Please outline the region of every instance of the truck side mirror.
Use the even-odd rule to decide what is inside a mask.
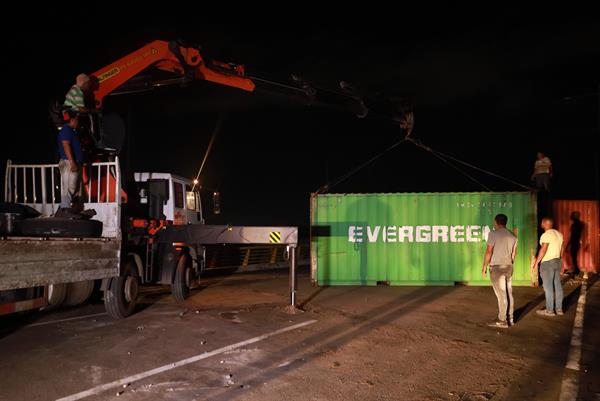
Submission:
[[[218,192],[213,192],[213,212],[216,216],[217,215],[221,213],[220,202],[220,193]]]

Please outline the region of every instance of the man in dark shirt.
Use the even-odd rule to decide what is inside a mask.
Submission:
[[[58,133],[58,147],[60,158],[59,167],[61,178],[61,203],[60,205],[62,209],[67,209],[72,206],[72,202],[77,201],[81,194],[82,187],[81,180],[81,174],[83,159],[83,154],[80,141],[79,136],[76,130],[78,125],[78,115],[76,111],[69,111],[68,116],[69,120]]]
[[[572,222],[570,229],[570,234],[568,243],[567,248],[570,254],[573,268],[572,271],[573,276],[579,275],[580,271],[579,267],[578,258],[579,251],[583,242],[584,224],[580,219],[580,213],[577,211],[571,213],[570,218]]]

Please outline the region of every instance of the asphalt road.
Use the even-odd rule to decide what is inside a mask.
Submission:
[[[185,303],[175,304],[166,288],[147,288],[137,314],[116,322],[103,313],[103,304],[89,304],[76,308],[19,315],[0,320],[0,400],[210,400],[543,400],[559,400],[566,376],[576,385],[576,400],[600,400],[600,284],[593,275],[588,282],[578,371],[564,368],[570,356],[571,338],[582,282],[565,283],[565,316],[544,319],[533,312],[542,305],[543,293],[539,288],[515,287],[516,325],[504,330],[486,326],[496,315],[496,301],[491,287],[311,287],[306,273],[299,276],[299,303],[304,312],[289,314],[285,307],[288,297],[286,271],[211,277]]]

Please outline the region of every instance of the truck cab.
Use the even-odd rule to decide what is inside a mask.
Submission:
[[[167,173],[136,172],[133,176],[137,186],[140,203],[149,205],[151,210],[153,209],[151,202],[157,202],[161,204],[156,206],[154,218],[167,220],[175,225],[180,225],[204,223],[200,194],[197,190],[193,190],[192,181],[188,179],[172,174]]]

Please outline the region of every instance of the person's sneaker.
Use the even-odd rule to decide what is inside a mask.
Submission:
[[[508,323],[510,327],[511,326],[514,326],[515,324],[514,319],[512,318],[510,318]]]
[[[546,309],[538,309],[540,310],[536,310],[536,314],[543,316],[555,316],[554,312],[550,311]]]
[[[556,315],[563,316],[561,315],[565,315],[564,314],[563,310],[559,309],[557,310],[556,311]]]
[[[488,324],[489,327],[500,328],[507,328],[509,327],[506,321],[504,321],[496,320],[496,321],[489,323]]]

